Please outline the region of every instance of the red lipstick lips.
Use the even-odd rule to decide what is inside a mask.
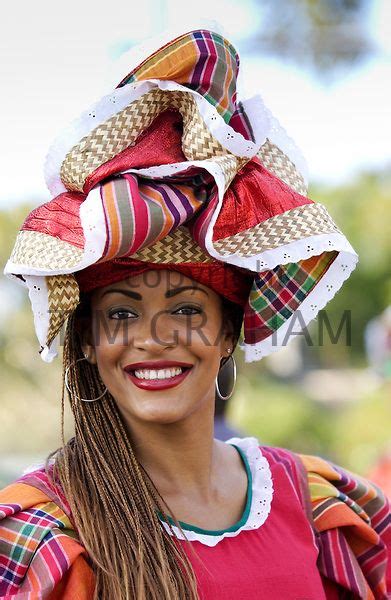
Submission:
[[[139,362],[127,365],[124,369],[127,375],[136,386],[142,389],[153,391],[158,390],[167,389],[175,386],[182,382],[187,376],[193,366],[192,364],[175,361],[152,361],[148,362]],[[134,372],[135,370],[144,369],[156,370],[171,367],[180,367],[185,370],[183,372],[176,376],[165,379],[140,379],[135,376]]]

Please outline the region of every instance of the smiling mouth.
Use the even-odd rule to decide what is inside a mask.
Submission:
[[[170,379],[176,376],[181,374],[185,371],[190,369],[192,367],[181,367],[173,367],[162,369],[137,369],[129,371],[138,379],[145,380],[163,380]]]
[[[187,376],[193,367],[169,367],[171,368],[153,370],[139,369],[134,370],[128,369],[125,370],[126,374],[137,387],[148,390],[159,390],[169,388],[180,384]]]

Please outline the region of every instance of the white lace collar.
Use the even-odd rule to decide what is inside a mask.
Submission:
[[[269,464],[259,448],[259,443],[257,439],[252,437],[245,438],[230,438],[226,443],[236,446],[247,463],[249,481],[250,485],[248,490],[246,507],[240,520],[226,530],[214,531],[205,530],[185,523],[180,523],[189,541],[197,541],[208,546],[214,546],[226,537],[236,537],[242,531],[260,528],[269,516],[273,494],[273,482]],[[177,539],[185,539],[178,527],[172,524],[172,529]],[[163,525],[168,533],[172,535],[169,525],[163,521]]]

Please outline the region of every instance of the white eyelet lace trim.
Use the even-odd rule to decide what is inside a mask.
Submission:
[[[213,547],[226,537],[236,537],[243,531],[257,529],[262,526],[268,517],[271,509],[271,504],[273,496],[273,484],[271,472],[267,459],[263,456],[257,439],[253,437],[248,437],[244,438],[231,438],[225,442],[237,446],[243,451],[247,459],[252,476],[252,500],[249,515],[246,522],[235,531],[225,531],[218,535],[197,532],[192,530],[184,529],[187,541],[197,541],[208,546]],[[175,535],[178,539],[186,539],[178,528],[173,525],[172,530]],[[169,525],[163,521],[163,525],[168,533],[172,535]]]

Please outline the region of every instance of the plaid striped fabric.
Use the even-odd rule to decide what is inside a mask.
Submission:
[[[337,256],[338,252],[324,252],[320,255],[308,259],[285,265],[280,265],[271,270],[255,275],[253,285],[250,293],[249,302],[245,310],[244,320],[245,342],[251,344],[256,343],[268,337],[276,331],[295,313],[301,304],[333,262]]]
[[[249,139],[253,139],[250,125],[241,105],[236,103],[236,84],[239,67],[239,57],[234,47],[221,35],[205,30],[199,30],[184,34],[157,51],[134,70],[126,75],[117,87],[121,87],[132,82],[150,79],[170,80],[175,81],[200,93],[213,105],[226,122]]]
[[[297,454],[281,448],[262,446],[262,451],[266,457],[271,455],[285,471],[301,498],[313,527],[319,550],[318,569],[324,576],[337,584],[345,591],[344,598],[355,598],[363,600],[388,600],[391,596],[391,510],[389,502],[380,489],[370,482],[320,457]],[[85,551],[77,541],[67,514],[68,509],[61,494],[57,496],[42,470],[29,474],[0,492],[0,597],[30,600],[40,598],[70,600],[86,600],[93,597],[94,579]]]
[[[125,174],[120,178],[114,179],[101,186],[101,196],[105,216],[107,235],[106,247],[100,262],[106,261],[118,256],[126,256],[134,253],[142,247],[146,247],[163,238],[180,225],[190,219],[196,211],[200,208],[207,198],[207,194],[201,178],[197,176],[184,183],[174,181],[169,183],[156,180],[139,180],[135,175]]]
[[[383,492],[372,482],[317,456],[299,455],[307,471],[315,529],[319,532],[319,569],[325,576],[351,591],[355,597],[365,600],[380,599],[385,600],[391,598],[391,513],[389,501]]]
[[[46,485],[46,493],[25,483],[16,483],[0,491],[0,598],[16,598],[23,600],[35,600],[43,598],[60,598],[85,600],[92,597],[84,592],[85,587],[90,592],[88,585],[92,578],[85,559],[86,552],[74,538],[75,534],[69,519],[62,509],[50,499],[50,486]],[[74,594],[51,595],[55,589],[59,592],[63,585],[63,577],[67,575],[67,589]],[[33,482],[43,487],[42,473]],[[75,594],[78,587],[83,591],[81,595]],[[84,582],[79,581],[79,577],[84,577]]]

